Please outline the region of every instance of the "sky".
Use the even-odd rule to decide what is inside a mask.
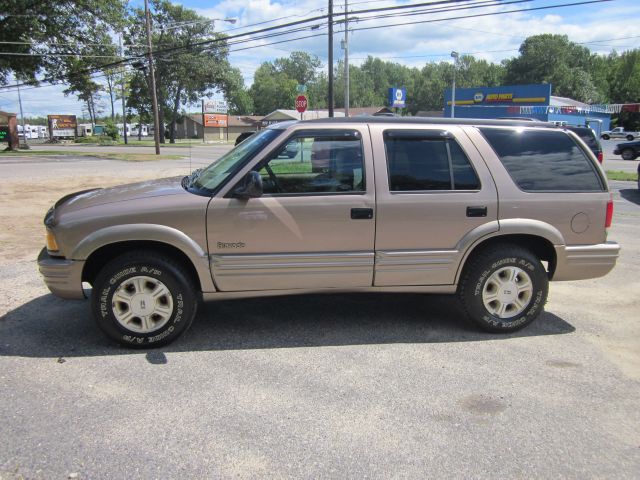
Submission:
[[[526,37],[542,33],[566,34],[571,41],[581,43],[595,52],[603,54],[640,47],[640,0],[616,0],[577,6],[536,10],[531,9],[573,3],[581,0],[533,0],[531,1],[464,11],[453,11],[427,15],[369,20],[358,19],[358,13],[353,13],[354,21],[350,21],[349,55],[351,64],[359,64],[369,55],[411,66],[422,67],[426,62],[452,61],[449,53],[453,50],[493,62],[517,56],[519,46]],[[235,24],[219,21],[215,22],[216,29],[231,35],[320,15],[327,14],[327,1],[309,0],[300,1],[282,0],[183,0],[174,2],[195,10],[207,18],[235,18]],[[241,47],[255,47],[248,50],[233,51],[241,46],[231,47],[230,63],[241,70],[246,86],[251,85],[254,72],[262,62],[288,56],[292,51],[301,50],[317,55],[327,66],[327,35],[272,45],[264,43],[327,32],[326,26],[322,23],[317,30],[309,30],[267,40],[255,41]],[[65,87],[57,85],[40,88],[22,89],[22,99],[25,116],[53,114],[81,114],[82,104],[73,95],[65,97],[62,91]],[[421,3],[420,0],[349,0],[349,11]],[[0,110],[18,112],[17,92],[0,91]],[[339,42],[344,36],[344,25],[336,25],[334,39],[334,62],[345,56]],[[525,9],[530,10],[472,18],[452,18],[478,13],[495,13]],[[338,19],[344,18],[344,0],[335,0],[334,14],[339,14]],[[429,23],[407,24],[412,21],[446,19]],[[131,0],[133,6],[141,4],[141,0]]]

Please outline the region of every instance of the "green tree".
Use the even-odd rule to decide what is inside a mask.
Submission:
[[[254,108],[253,99],[245,87],[242,75],[239,69],[235,68],[230,68],[227,73],[224,80],[224,87],[225,97],[229,105],[229,113],[235,115],[252,115]]]
[[[263,62],[254,75],[254,81],[248,92],[253,101],[254,112],[259,115],[265,115],[277,109],[293,109],[295,104],[296,88],[298,84],[306,84],[311,108],[322,108],[319,106],[326,103],[326,88],[323,93],[318,87],[319,77],[317,72],[322,63],[316,56],[303,52],[292,52],[288,58],[279,58],[272,62]]]
[[[615,53],[609,57],[609,81],[611,101],[615,103],[636,103],[640,102],[640,49],[630,50],[619,55]]]
[[[155,64],[156,86],[159,108],[161,132],[163,132],[165,123],[169,125],[170,142],[175,142],[175,129],[181,105],[197,103],[202,97],[209,96],[218,90],[223,89],[230,67],[228,60],[228,49],[223,36],[214,31],[214,22],[199,15],[194,11],[165,0],[152,0],[153,34],[152,42],[154,47],[156,60]],[[144,11],[136,8],[132,15],[129,31],[126,37],[128,44],[141,45],[146,44],[146,32],[144,28]],[[129,47],[129,54],[144,55],[147,49],[138,47]],[[212,41],[204,46],[199,44],[205,41]],[[160,140],[164,143],[164,134]]]
[[[119,136],[118,128],[117,127],[113,121],[109,119],[105,122],[104,129],[104,135],[108,137],[113,141],[117,141]]]
[[[603,96],[598,90],[590,74],[593,55],[588,48],[569,41],[566,35],[544,34],[528,37],[519,48],[520,56],[506,62],[505,83],[510,84],[552,83],[554,95],[568,97],[588,103],[598,102],[602,100]]]
[[[264,62],[256,71],[254,75],[254,81],[249,91],[249,93],[253,100],[255,113],[259,115],[266,115],[277,109],[290,109],[294,108],[296,93],[297,80],[290,78],[286,73],[280,72],[276,69],[275,65],[270,62]]]
[[[92,32],[111,30],[122,21],[126,2],[122,0],[102,0],[98,2],[93,0],[3,0],[0,15],[0,52],[19,53],[25,55],[0,55],[0,85],[6,85],[11,72],[21,78],[34,81],[38,73],[60,77],[66,73],[66,64],[53,54],[76,54],[84,52],[90,47],[100,48],[94,44]]]

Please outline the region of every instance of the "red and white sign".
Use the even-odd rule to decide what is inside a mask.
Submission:
[[[227,115],[219,114],[204,114],[204,127],[227,127],[228,123],[227,119]]]
[[[300,113],[302,113],[306,111],[308,102],[306,96],[302,95],[298,95],[295,102],[296,110]]]

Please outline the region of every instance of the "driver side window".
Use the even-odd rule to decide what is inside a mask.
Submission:
[[[262,178],[264,194],[276,195],[315,194],[331,193],[335,194],[364,192],[366,188],[365,183],[362,144],[360,139],[353,131],[346,134],[342,133],[331,136],[303,136],[294,138],[276,152],[274,156],[258,170]]]

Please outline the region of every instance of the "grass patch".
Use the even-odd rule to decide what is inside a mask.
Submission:
[[[185,158],[183,155],[159,155],[143,153],[142,154],[132,153],[91,153],[86,155],[100,158],[132,162],[141,162],[163,160],[175,160]]]
[[[124,153],[90,152],[78,150],[22,150],[18,151],[0,151],[0,158],[5,157],[58,156],[75,156],[73,157],[83,156],[104,159],[132,162],[139,162],[163,160],[173,160],[185,158],[183,155],[157,155],[149,153]]]
[[[608,180],[627,181],[637,181],[638,177],[637,173],[613,170],[607,170],[606,173]]]
[[[0,151],[0,157],[13,157],[36,156],[66,155],[78,155],[79,152],[75,151],[59,150],[19,150],[15,151]],[[82,152],[79,153],[82,154]]]
[[[301,162],[299,161],[283,161],[275,160],[271,161],[270,165],[274,174],[308,174],[312,173],[312,165],[310,161]]]

